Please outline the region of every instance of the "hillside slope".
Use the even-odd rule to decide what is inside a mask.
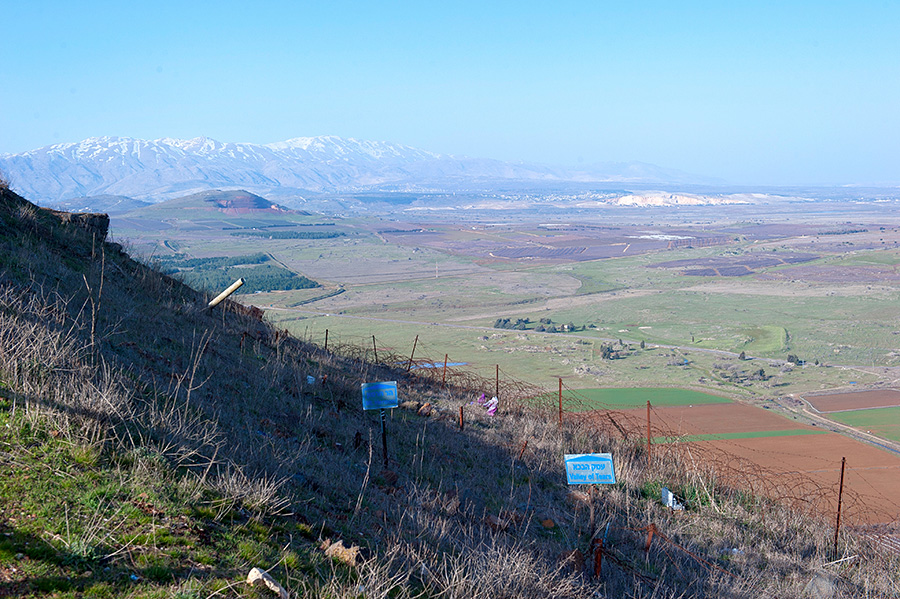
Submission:
[[[504,400],[495,416],[472,400],[493,388],[473,378],[446,390],[423,374],[407,373],[402,358],[379,353],[380,365],[366,361],[366,350],[327,352],[270,327],[254,309],[228,302],[212,311],[205,308],[208,297],[135,261],[105,239],[108,220],[104,215],[72,215],[39,209],[6,188],[0,191],[0,596],[139,597],[263,596],[242,582],[251,567],[265,568],[296,597],[800,597],[813,579],[836,596],[898,596],[898,557],[879,554],[851,534],[841,536],[841,552],[860,557],[830,565],[832,526],[805,518],[743,490],[716,489],[702,473],[660,456],[648,467],[640,435],[618,435],[581,418],[557,424],[537,400]],[[594,492],[569,491],[561,465],[563,453],[612,452],[619,482]],[[389,464],[382,467],[378,415],[360,410],[360,383],[396,379],[405,405],[387,419]],[[660,485],[671,485],[688,504],[684,512],[672,512],[658,503]],[[596,577],[591,552],[602,538],[602,571]]]

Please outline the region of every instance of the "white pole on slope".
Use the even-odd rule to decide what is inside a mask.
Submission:
[[[225,290],[208,303],[208,308],[213,308],[224,300],[228,297],[235,291],[244,284],[245,280],[242,278],[240,278],[236,281]]]

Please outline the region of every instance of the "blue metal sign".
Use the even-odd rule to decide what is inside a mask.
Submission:
[[[568,484],[612,484],[616,482],[615,477],[612,456],[609,452],[599,454],[565,454],[565,466]]]
[[[398,389],[396,381],[387,382],[365,383],[361,385],[362,390],[363,410],[395,408],[399,405]]]

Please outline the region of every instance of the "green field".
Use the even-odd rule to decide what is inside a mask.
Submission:
[[[436,322],[411,322],[417,315],[386,312],[379,317],[317,312],[332,299],[286,311],[267,311],[267,318],[301,338],[322,345],[328,329],[330,344],[345,343],[370,348],[372,335],[376,336],[379,349],[403,355],[409,355],[415,338],[419,336],[415,357],[441,362],[447,353],[450,361],[467,363],[466,369],[493,381],[495,365],[500,365],[501,379],[513,379],[544,387],[548,392],[555,393],[561,377],[567,389],[667,386],[707,390],[711,393],[748,398],[775,393],[793,393],[845,385],[848,377],[862,384],[878,381],[876,376],[855,370],[850,373],[843,368],[808,365],[783,371],[761,360],[739,360],[705,352],[650,347],[643,350],[633,343],[627,358],[602,361],[598,351],[601,341],[583,337],[583,333],[569,334],[551,334],[444,325]],[[767,380],[738,384],[720,377],[717,364],[727,364],[746,371],[762,368],[767,372]],[[285,302],[296,294],[291,292],[283,294],[266,294],[268,298],[283,297]],[[260,296],[249,296],[255,305]]]
[[[193,259],[263,253],[290,272],[320,282],[322,289],[253,294],[240,300],[255,305],[296,311],[268,312],[270,320],[298,335],[321,344],[327,329],[333,340],[370,347],[373,334],[388,353],[407,354],[418,335],[417,357],[441,361],[444,354],[491,379],[496,364],[506,376],[553,390],[559,377],[570,388],[679,386],[741,398],[780,395],[844,386],[851,380],[863,384],[878,381],[880,375],[859,369],[900,365],[900,352],[896,351],[900,320],[895,308],[900,296],[900,286],[885,270],[899,254],[895,249],[860,251],[851,243],[820,253],[818,246],[796,247],[784,243],[812,244],[811,238],[750,242],[737,235],[725,246],[673,248],[580,262],[542,263],[477,257],[478,244],[552,244],[564,234],[539,229],[525,222],[507,227],[422,224],[312,215],[273,216],[207,215],[201,220],[187,220],[187,214],[174,211],[120,219],[113,232],[128,238],[148,256],[177,252]],[[782,251],[804,251],[823,256],[811,263],[763,268],[749,277],[686,276],[677,268],[659,267],[664,262],[719,260],[749,254],[781,255]],[[337,231],[343,236],[327,239],[273,239],[232,236],[259,226],[266,231]],[[842,284],[804,277],[802,269],[839,270]],[[493,329],[497,319],[530,320],[527,332]],[[573,324],[576,332],[542,333],[534,331],[541,319],[558,325]],[[609,361],[603,353],[613,341],[622,354]],[[420,229],[423,234],[391,235],[390,229]],[[787,355],[797,356],[806,366],[784,366]]]
[[[830,419],[864,431],[869,431],[884,438],[900,442],[900,407],[891,407],[887,408],[877,408],[827,414]]]
[[[653,407],[729,403],[730,399],[696,391],[676,388],[596,388],[592,389],[582,389],[575,392],[569,391],[563,392],[563,400],[572,404],[583,405],[585,410],[598,409],[628,409],[646,406],[648,399]]]

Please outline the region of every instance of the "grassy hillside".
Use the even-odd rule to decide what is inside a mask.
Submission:
[[[294,597],[799,597],[813,578],[839,596],[898,596],[900,561],[847,533],[841,534],[839,555],[831,555],[832,524],[808,519],[744,489],[716,488],[708,473],[679,462],[676,455],[655,455],[649,466],[640,434],[623,435],[584,418],[555,422],[549,409],[523,407],[506,394],[496,416],[472,401],[491,386],[472,378],[446,389],[397,367],[398,357],[379,354],[380,364],[334,354],[301,342],[261,320],[256,311],[231,303],[207,311],[207,296],[134,261],[105,239],[106,219],[71,216],[41,210],[7,190],[0,190],[0,597],[261,597],[271,593],[243,583],[251,567],[263,568]],[[563,453],[612,452],[618,482],[593,491],[565,486]],[[404,406],[387,417],[389,464],[382,465],[378,415],[360,410],[360,383],[396,379]],[[657,499],[666,484],[687,503],[684,512],[669,512]],[[595,577],[591,550],[602,539],[602,572]],[[843,555],[857,558],[825,566]]]

